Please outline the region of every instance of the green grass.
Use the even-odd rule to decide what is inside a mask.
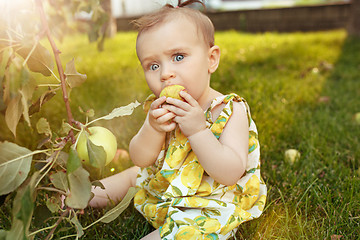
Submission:
[[[219,68],[212,78],[212,86],[223,93],[235,92],[247,99],[252,111],[252,115],[258,126],[262,158],[262,174],[268,186],[268,198],[265,212],[260,218],[241,225],[236,237],[243,239],[330,239],[334,235],[342,235],[342,239],[357,239],[360,234],[360,161],[360,126],[354,122],[353,117],[356,112],[360,112],[360,40],[347,37],[346,32],[340,30],[324,32],[280,34],[276,33],[256,34],[249,34],[232,31],[216,33],[216,41],[223,51]],[[135,54],[135,33],[120,33],[114,38],[105,42],[105,52],[97,52],[95,45],[89,45],[85,37],[77,36],[65,41],[59,48],[72,55],[63,54],[64,63],[76,56],[77,71],[88,74],[88,80],[84,85],[71,92],[71,104],[76,119],[83,120],[82,116],[77,109],[78,104],[84,109],[94,108],[97,117],[103,115],[115,107],[124,105],[135,100],[143,101],[149,93]],[[86,231],[84,239],[138,239],[153,230],[138,213],[131,207],[111,224],[99,224]],[[144,114],[139,107],[132,116],[100,123],[113,130],[119,140],[119,147],[126,149],[128,142],[142,124]],[[41,113],[33,117],[45,116],[52,122],[60,122],[66,116],[60,94],[52,101],[47,103]],[[35,139],[40,138],[34,133],[31,137],[20,132],[29,128],[21,124],[17,141],[22,146],[36,147]],[[296,147],[301,153],[301,159],[292,165],[284,161],[284,150]],[[87,209],[80,219],[85,227],[104,211]],[[0,207],[0,225],[9,226],[9,222],[4,216],[9,215],[9,203]],[[68,229],[69,225],[63,224],[54,239],[77,232]],[[5,129],[0,138],[13,141],[11,136]],[[329,101],[318,101],[323,96],[328,97]],[[37,239],[43,239],[44,235],[39,234]]]

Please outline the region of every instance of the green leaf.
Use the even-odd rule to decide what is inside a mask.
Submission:
[[[105,185],[104,187],[103,183],[100,182],[102,181],[96,180],[91,183],[93,185],[91,186],[98,187],[99,187],[104,190],[105,189]]]
[[[59,134],[62,135],[66,135],[70,132],[71,128],[71,125],[63,119],[61,129],[59,130]]]
[[[56,160],[56,164],[63,168],[66,168],[67,163],[69,156],[69,154],[63,151],[61,151],[57,157]]]
[[[37,130],[39,134],[45,134],[47,136],[51,136],[52,134],[49,123],[48,122],[45,118],[40,118],[37,123],[36,126]]]
[[[73,58],[71,61],[66,64],[66,69],[65,71],[66,79],[70,87],[72,88],[80,86],[87,78],[88,77],[84,74],[81,74],[77,72],[75,67],[74,60]]]
[[[172,189],[173,193],[177,194],[174,196],[182,196],[182,194],[181,190],[177,187],[172,185]]]
[[[76,150],[70,147],[69,157],[67,163],[67,178],[70,192],[65,200],[65,204],[70,207],[79,209],[83,209],[87,206],[89,201],[91,197],[91,183],[89,179],[89,174],[86,170],[82,168],[81,161],[78,156]]]
[[[76,150],[75,150],[71,147],[69,151],[69,155],[67,163],[67,174],[71,174],[73,172],[78,168],[81,167],[81,161],[77,154]]]
[[[25,227],[27,223],[30,222],[34,208],[33,197],[31,196],[32,192],[31,193],[30,187],[27,187],[21,199],[21,206],[22,206],[16,216],[16,218],[22,221],[24,225]]]
[[[31,151],[26,148],[18,146],[17,144],[5,141],[6,142],[0,142],[0,153],[1,151],[0,160],[0,183],[1,181],[0,190],[0,195],[6,194],[11,192],[15,190],[26,178],[29,172],[32,159]]]
[[[35,183],[39,175],[39,172],[35,172],[29,180],[24,185],[19,188],[13,202],[12,215],[12,225],[10,230],[7,234],[7,239],[16,240],[20,240],[27,239],[28,234],[34,208],[34,203],[35,199],[34,194]]]
[[[103,147],[93,144],[91,140],[89,139],[87,139],[87,148],[89,157],[89,161],[92,166],[96,168],[101,168],[105,166],[106,160],[107,155]]]
[[[27,68],[22,68],[21,71],[21,91],[22,93],[24,98],[28,101],[32,100],[32,97],[34,92],[37,87],[37,85],[36,81],[31,75]]]
[[[47,206],[43,205],[38,205],[34,210],[34,220],[33,222],[35,226],[40,227],[41,227],[44,222],[48,219],[52,217],[52,213],[48,208]]]
[[[72,223],[74,224],[77,231],[77,238],[81,238],[79,237],[83,236],[84,233],[83,228],[78,219],[75,213],[74,216],[71,220]]]
[[[173,204],[172,202],[172,206],[176,206],[176,205],[180,204],[180,203],[182,200],[182,198],[175,198]]]
[[[28,67],[31,71],[40,73],[44,75],[45,76],[51,76],[51,71],[54,67],[54,63],[51,55],[49,51],[39,43],[38,42],[35,48],[33,46],[37,43],[32,43],[29,41],[24,41],[25,43],[20,47],[14,50],[25,59],[27,59],[28,57],[27,64]]]
[[[6,110],[5,115],[5,120],[8,127],[15,137],[16,137],[16,131],[17,125],[21,117],[23,110],[23,106],[21,102],[21,95],[17,95],[17,96],[11,99]]]
[[[29,109],[28,102],[22,90],[19,90],[19,92],[21,95],[21,102],[23,106],[23,110],[22,114],[24,119],[28,124],[28,125],[31,129],[31,126],[29,114]]]
[[[89,173],[84,169],[80,165],[77,169],[67,174],[68,179],[70,192],[66,198],[65,200],[65,204],[70,207],[72,208],[79,209],[83,209],[87,206],[89,201],[91,197],[91,183],[89,179]]]
[[[94,109],[89,109],[85,111],[79,106],[79,111],[83,114],[88,117],[94,117],[95,113]]]
[[[46,204],[47,208],[53,213],[57,212],[60,208],[61,204],[61,200],[57,197],[53,197],[55,196],[52,197],[48,199],[47,198]]]
[[[209,214],[207,215],[216,216],[221,216],[221,214],[219,210],[215,209],[205,209],[205,211]]]
[[[183,219],[192,225],[195,226],[197,225],[195,221],[193,219],[189,218],[185,218]]]
[[[69,188],[68,185],[67,177],[65,172],[60,171],[53,174],[50,176],[50,180],[55,187],[66,192],[68,189]]]
[[[231,216],[230,221],[227,223],[230,224],[232,223],[236,220],[234,216]]]
[[[114,220],[128,207],[136,193],[137,193],[138,189],[134,188],[135,187],[130,187],[127,193],[120,203],[112,209],[105,213],[103,217],[99,220],[101,220],[101,222],[108,223]]]
[[[221,206],[226,207],[227,207],[227,204],[225,202],[218,200],[214,199],[215,202]]]

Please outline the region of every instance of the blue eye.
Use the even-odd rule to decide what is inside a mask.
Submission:
[[[184,59],[184,55],[180,54],[179,54],[174,57],[174,61],[178,61],[176,62],[183,60]]]
[[[154,64],[150,65],[150,70],[154,71],[158,69],[159,67],[159,65],[157,64]]]

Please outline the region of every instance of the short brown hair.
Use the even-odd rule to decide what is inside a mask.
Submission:
[[[165,22],[169,17],[174,15],[183,16],[187,18],[196,25],[197,29],[201,33],[206,44],[210,47],[214,46],[214,26],[210,19],[204,14],[198,10],[186,7],[185,6],[193,3],[198,2],[205,6],[201,1],[187,1],[183,3],[179,0],[177,8],[169,4],[164,6],[159,10],[155,12],[146,15],[132,22],[138,30],[138,37],[144,32],[156,26]]]

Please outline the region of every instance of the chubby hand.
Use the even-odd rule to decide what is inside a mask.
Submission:
[[[189,94],[185,91],[181,91],[180,96],[184,98],[185,102],[177,99],[171,98],[166,98],[166,102],[169,105],[163,105],[163,108],[177,115],[172,120],[178,124],[179,124],[180,129],[185,136],[188,137],[192,135],[205,129],[206,127],[206,122],[205,115],[203,110],[196,100]]]
[[[150,126],[159,132],[169,132],[175,129],[176,125],[176,123],[172,121],[169,120],[172,120],[175,116],[175,114],[165,108],[161,107],[161,105],[165,103],[166,99],[166,97],[160,97],[153,102],[150,107],[148,115],[148,118]]]

